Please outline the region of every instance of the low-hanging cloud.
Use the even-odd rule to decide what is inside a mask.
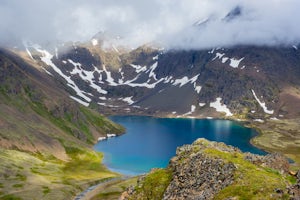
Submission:
[[[154,0],[148,1],[134,0],[40,0],[0,0],[0,43],[5,45],[17,43],[24,40],[42,44],[60,41],[64,42],[71,41],[84,41],[89,40],[96,34],[101,31],[121,38],[116,41],[121,45],[127,45],[134,47],[151,42],[170,48],[197,49],[221,46],[244,45],[288,45],[297,44],[300,40],[299,12],[300,0],[225,0]],[[228,13],[238,9],[238,12],[228,17]]]

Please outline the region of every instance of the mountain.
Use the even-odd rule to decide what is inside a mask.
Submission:
[[[220,118],[240,121],[245,125],[256,129],[261,134],[250,142],[269,152],[280,152],[294,161],[291,168],[298,168],[300,163],[299,148],[300,136],[299,132],[300,116],[299,110],[300,104],[300,53],[297,46],[283,47],[236,46],[229,48],[218,48],[202,50],[164,50],[150,44],[134,49],[116,46],[112,43],[104,45],[101,34],[88,43],[68,43],[53,47],[44,48],[38,45],[26,45],[24,49],[1,50],[1,96],[1,116],[0,121],[1,128],[2,168],[1,172],[6,172],[9,166],[15,166],[8,177],[3,173],[3,195],[18,196],[18,191],[22,193],[22,198],[30,199],[33,191],[45,199],[60,198],[65,190],[68,197],[73,196],[93,181],[118,175],[106,171],[100,163],[103,156],[94,153],[89,147],[98,137],[102,137],[109,133],[120,133],[124,130],[97,113],[111,114],[148,115],[162,117],[179,117]],[[43,179],[43,184],[38,183],[28,188],[27,181]],[[17,164],[16,160],[21,158],[22,162]],[[51,177],[50,181],[45,181],[45,177]],[[8,193],[15,190],[16,194]],[[28,160],[35,160],[29,164]]]
[[[142,46],[136,49],[129,49],[111,44],[104,46],[101,39],[93,38],[92,42],[65,44],[55,48],[46,50],[37,45],[26,45],[27,59],[42,67],[46,75],[60,83],[62,88],[68,92],[71,98],[85,106],[97,109],[100,113],[113,114],[137,114],[165,117],[225,118],[241,121],[247,126],[252,127],[260,132],[259,136],[252,140],[252,143],[270,152],[281,152],[298,163],[300,159],[298,154],[300,138],[299,130],[300,118],[299,110],[300,106],[300,52],[296,45],[290,47],[284,46],[271,47],[263,46],[237,46],[229,48],[218,48],[202,50],[168,50],[160,49],[150,44]]]
[[[204,139],[198,139],[191,145],[185,145],[177,149],[176,156],[171,159],[167,169],[155,169],[145,176],[140,177],[137,186],[129,188],[126,192],[124,192],[121,199],[169,199],[173,200],[190,199],[295,199],[299,198],[300,170],[295,177],[288,174],[289,164],[285,158],[277,154],[262,156],[254,155],[249,153],[243,154],[239,149],[226,145],[223,143],[210,142]]]
[[[92,151],[91,146],[96,142],[98,137],[102,137],[109,133],[120,134],[125,130],[98,113],[77,103],[69,98],[69,94],[52,77],[47,75],[36,63],[7,50],[1,49],[0,54],[0,199],[57,199],[70,198],[87,186],[102,178],[113,177],[117,175],[108,171],[101,165],[102,155]]]
[[[210,50],[172,51],[162,51],[146,46],[130,51],[119,50],[115,47],[106,51],[97,46],[72,46],[68,51],[59,53],[57,57],[43,50],[37,48],[32,50],[36,61],[58,80],[64,83],[73,98],[85,105],[98,104],[102,110],[115,110],[119,113],[134,112],[179,116],[215,117],[236,115],[242,118],[293,118],[299,116],[298,111],[294,108],[300,105],[298,99],[300,67],[299,68],[300,52],[294,48],[248,47],[238,47],[230,49],[219,48]],[[289,102],[294,102],[291,107]]]
[[[229,12],[224,18],[223,20],[228,21],[226,22],[233,20],[238,17],[242,15],[242,8],[239,6],[237,6]]]
[[[199,29],[206,28],[206,25],[210,23],[221,22],[229,23],[230,22],[242,16],[243,12],[243,8],[240,6],[238,5],[231,10],[223,17],[218,17],[214,15],[212,15],[208,17],[202,19],[194,23],[193,25]]]

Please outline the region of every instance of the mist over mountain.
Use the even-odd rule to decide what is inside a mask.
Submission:
[[[89,40],[100,31],[119,36],[121,38],[115,41],[118,45],[123,45],[134,47],[151,42],[158,44],[166,48],[199,49],[220,46],[247,45],[296,45],[300,39],[300,28],[298,24],[300,2],[296,0],[269,0],[261,1],[229,0],[225,2],[217,0],[189,0],[185,1],[175,0],[167,0],[161,1],[157,0],[147,1],[131,0],[127,1],[117,0],[104,0],[98,1],[94,0],[82,1],[84,0],[46,1],[30,0],[26,1],[14,0],[1,0],[0,5],[0,41],[2,45],[17,45],[23,40],[41,44],[57,42],[78,41],[84,41]]]

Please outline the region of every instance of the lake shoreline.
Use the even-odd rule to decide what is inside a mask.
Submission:
[[[260,128],[262,124],[258,123],[260,122],[255,122],[251,120],[245,120],[247,119],[242,120],[236,119],[235,118],[219,117],[220,118],[215,118],[213,119],[224,120],[229,120],[237,123],[243,126],[253,129],[257,132],[257,135],[253,137],[249,140],[249,143],[255,147],[256,147],[268,153],[275,153],[278,151],[274,150],[271,150],[262,145],[259,145],[255,140],[264,135],[265,135],[267,130],[263,130]],[[149,117],[158,118],[168,118],[181,119],[177,117],[163,116],[159,115],[161,116],[146,115],[147,116]],[[297,162],[297,160],[293,160],[296,162],[291,165],[295,167],[291,169],[298,169],[299,165]],[[204,117],[198,117],[200,118],[194,117],[192,118],[195,119],[204,119],[211,120]],[[180,117],[183,119],[192,119],[189,117]],[[145,115],[139,115],[135,114],[131,116],[145,116]],[[101,164],[105,165],[110,171],[110,168],[103,163]],[[271,122],[267,121],[264,123],[268,124]],[[279,120],[278,123],[282,121],[283,120]],[[97,191],[93,191],[94,194]],[[112,115],[110,116],[114,116],[116,115]],[[288,155],[287,158],[289,158]]]
[[[266,119],[262,120],[263,122],[256,121],[249,119],[242,119],[234,117],[235,116],[230,117],[220,116],[216,117],[198,116],[185,116],[181,115],[179,116],[171,114],[154,114],[132,113],[133,114],[127,113],[114,113],[107,116],[111,116],[146,116],[156,118],[184,119],[198,119],[209,120],[213,119],[214,120],[227,120],[232,121],[241,125],[255,130],[258,134],[249,140],[251,145],[268,153],[280,153],[284,155],[289,159],[295,161],[294,166],[296,167],[300,167],[300,157],[295,153],[289,153],[288,146],[284,146],[287,148],[282,149],[278,148],[274,145],[270,144],[269,140],[266,139],[262,140],[261,137],[272,137],[268,134],[274,132],[272,127],[275,123],[278,127],[281,123],[289,125],[289,120],[285,119],[276,119],[276,121],[271,119]],[[300,124],[297,126],[296,124],[296,129],[300,129]],[[294,140],[290,137],[291,142]],[[276,134],[283,134],[280,132]],[[280,140],[276,141],[280,143]],[[300,120],[300,119],[294,119],[296,120]],[[269,147],[272,145],[272,148]]]
[[[152,129],[154,125],[154,131],[151,132],[160,131],[155,129],[158,122],[163,124],[164,128],[168,127],[167,129],[176,129],[171,131],[172,135],[171,136],[168,130],[164,131],[169,139],[164,138],[166,135],[159,135],[153,136],[157,142],[155,143],[163,143],[163,145],[167,144],[173,146],[171,153],[168,153],[168,158],[166,162],[161,158],[164,161],[158,161],[165,163],[162,167],[161,164],[155,165],[150,168],[165,167],[170,159],[174,156],[176,148],[185,144],[190,144],[199,138],[204,138],[213,141],[223,142],[232,146],[239,148],[244,152],[250,152],[261,155],[265,155],[267,152],[260,148],[258,148],[250,143],[252,138],[257,136],[259,133],[253,129],[246,127],[245,122],[237,121],[230,119],[224,119],[220,118],[216,119],[180,118],[135,115],[114,115],[109,118],[117,123],[119,123],[127,128],[124,124],[117,120],[116,121],[112,118],[129,118],[128,121],[137,120],[131,127],[132,132],[134,128],[140,130],[141,122],[142,124],[141,118],[149,120],[152,124],[144,129]],[[110,155],[108,157],[104,157],[103,164],[110,170],[123,174],[122,171],[134,171],[129,175],[134,174],[139,175],[147,172],[143,171],[130,170],[116,165],[116,162],[124,163],[124,158],[117,158],[115,154],[110,151],[117,151],[115,150],[108,150],[113,145],[120,147],[121,144],[115,144],[113,140],[120,140],[120,137],[115,137],[117,138],[100,141],[101,147],[94,146],[94,150],[102,152],[106,155]],[[127,145],[136,145],[134,141],[140,141],[148,138],[150,133],[141,133],[138,139],[133,137],[128,141]],[[156,147],[156,150],[151,146],[146,147],[155,151],[166,151],[161,149],[163,147]],[[147,154],[142,162],[147,163]],[[132,152],[132,157],[136,156],[137,152]],[[128,133],[121,137],[128,137]],[[119,152],[123,157],[123,152]],[[139,159],[144,156],[139,155]],[[149,141],[153,143],[153,139]],[[187,140],[183,138],[188,138],[188,142]],[[173,140],[177,141],[175,144]],[[124,150],[126,147],[122,146]],[[155,157],[153,154],[151,158]]]

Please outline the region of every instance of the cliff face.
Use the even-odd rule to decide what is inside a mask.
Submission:
[[[177,149],[176,156],[172,158],[167,169],[158,169],[154,170],[144,177],[141,178],[136,187],[132,190],[127,191],[127,199],[163,199],[168,200],[199,199],[286,199],[295,198],[294,194],[297,194],[297,185],[291,186],[296,182],[296,178],[288,174],[289,168],[288,161],[283,157],[277,154],[274,155],[260,156],[248,153],[242,153],[239,149],[226,145],[222,143],[210,142],[204,139],[199,139],[191,145],[186,145]],[[150,181],[153,177],[157,177],[156,181]],[[156,186],[153,184],[154,182],[161,183]],[[152,193],[147,192],[151,189]],[[162,175],[157,176],[158,173]]]

